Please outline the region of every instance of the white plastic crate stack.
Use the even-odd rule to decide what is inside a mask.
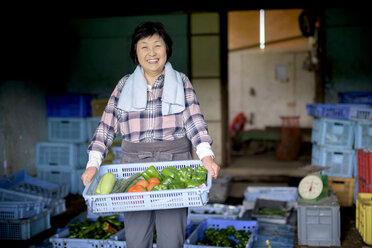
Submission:
[[[84,186],[80,178],[85,168],[88,158],[87,150],[88,144],[87,118],[90,117],[92,112],[90,104],[92,97],[88,95],[78,94],[65,94],[61,95],[51,95],[47,96],[48,132],[48,141],[36,143],[36,159],[35,164],[37,172],[37,177],[43,180],[63,185],[69,185],[69,193],[76,194],[82,194]]]
[[[314,117],[312,132],[312,156],[311,161],[313,165],[328,166],[331,168],[322,172],[330,177],[343,179],[352,178],[357,179],[357,149],[372,147],[372,92],[346,92],[344,93],[339,93],[339,104],[308,104],[307,107],[308,114]],[[352,186],[354,189],[354,197],[357,193],[357,180],[355,180],[356,183]]]

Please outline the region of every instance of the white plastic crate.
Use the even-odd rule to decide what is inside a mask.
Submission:
[[[41,196],[32,195],[18,192],[11,190],[4,189],[0,188],[0,219],[18,219],[29,218],[33,216],[41,213],[47,203]]]
[[[0,219],[0,239],[13,240],[26,240],[50,228],[51,228],[50,221],[50,209],[45,209],[39,214],[34,216],[27,219],[13,220],[6,220]]]
[[[297,212],[297,221],[298,243],[299,245],[316,246],[340,246],[340,207],[338,203],[337,198],[333,193],[329,198],[324,199],[317,203],[307,203],[299,202]]]
[[[55,167],[41,166],[36,168],[37,172],[37,178],[50,182],[56,183],[59,185],[66,187],[69,193],[76,194],[82,194],[84,187],[81,179],[80,178],[85,169],[72,169],[60,167]]]
[[[216,230],[220,230],[228,227],[229,226],[234,226],[235,230],[240,230],[246,232],[251,232],[251,235],[247,244],[245,248],[253,248],[254,242],[258,236],[259,225],[257,221],[235,220],[211,219],[206,219],[197,226],[196,228],[185,241],[183,248],[204,248],[208,247],[212,248],[212,246],[199,245],[198,246],[197,242],[203,240],[204,236],[204,232],[208,229],[212,228]],[[218,248],[214,246],[213,246],[213,247]]]
[[[88,138],[87,133],[87,127],[86,118],[54,118],[48,117],[48,141],[63,142],[80,143],[87,142]]]
[[[36,159],[35,166],[38,167],[42,166],[59,167],[77,168],[81,168],[85,167],[88,160],[87,147],[87,143],[82,143],[78,144],[76,143],[69,143],[47,142],[38,142],[36,145]]]
[[[322,171],[322,173],[332,177],[353,177],[353,173],[356,162],[356,154],[355,150],[339,148],[324,146],[313,145],[312,150],[311,161],[312,165],[325,166],[329,166],[330,168],[326,170]]]
[[[282,201],[286,201],[289,206],[297,208],[298,191],[297,187],[283,187],[275,186],[271,187],[263,186],[250,186],[245,189],[244,195],[244,200],[243,204],[246,209],[253,209],[257,199],[278,200]]]
[[[27,171],[28,170],[24,169],[13,174],[7,177],[0,180],[0,187],[3,188],[13,190],[19,192],[40,196],[41,196],[47,200],[48,204],[53,200],[58,199],[65,197],[68,193],[68,187],[63,186],[33,177],[27,175]]]
[[[221,204],[207,204],[207,205],[199,207],[189,207],[188,210],[188,220],[193,224],[198,224],[202,222],[203,220],[208,219],[224,219],[235,220],[242,216],[244,213],[242,206],[236,206]]]
[[[354,122],[350,120],[341,120],[326,118],[314,118],[311,140],[313,144],[329,146],[352,149],[354,144]]]
[[[136,173],[141,173],[151,166],[154,166],[159,172],[164,168],[172,166],[178,169],[189,166],[192,168],[203,164],[200,160],[189,160],[185,161],[154,162],[140,163],[116,164],[101,166],[97,174],[85,188],[83,194],[87,204],[88,209],[94,213],[117,212],[164,209],[181,208],[196,206],[202,206],[208,203],[208,194],[212,184],[212,178],[208,172],[206,187],[183,189],[177,189],[157,191],[142,192],[124,193],[117,193],[102,195],[95,195],[95,191],[97,187],[100,177],[106,173],[110,172],[114,174],[116,179],[127,178]]]
[[[125,233],[125,228],[113,235],[113,238],[105,239],[86,239],[68,238],[69,234],[69,230],[65,229],[60,232],[56,234],[49,238],[50,243],[52,243],[52,248],[62,248],[60,247],[69,248],[88,248],[92,247],[109,248],[126,248]]]
[[[368,148],[372,148],[372,121],[357,121],[355,127],[355,149]]]

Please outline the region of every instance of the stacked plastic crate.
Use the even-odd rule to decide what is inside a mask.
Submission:
[[[83,172],[87,162],[88,156],[86,151],[88,143],[87,118],[91,116],[91,108],[90,104],[92,97],[88,95],[80,94],[64,94],[60,95],[51,95],[47,96],[48,135],[48,141],[44,142],[38,142],[36,146],[36,159],[35,164],[37,172],[37,177],[43,180],[63,185],[69,185],[69,192],[75,194],[81,194],[84,189],[80,176]]]
[[[372,145],[372,96],[370,101],[363,96],[372,94],[372,93],[339,93],[339,104],[308,104],[307,107],[308,114],[314,117],[312,133],[312,165],[329,166],[330,168],[322,172],[329,176],[329,189],[335,191],[341,206],[352,206],[355,201],[357,186],[357,149],[368,148]]]
[[[60,207],[58,201],[68,194],[66,188],[54,183],[47,182],[34,177],[27,176],[27,170],[22,170],[0,180],[0,239],[13,240],[26,240],[50,228],[50,217],[59,213],[65,210],[64,206]]]

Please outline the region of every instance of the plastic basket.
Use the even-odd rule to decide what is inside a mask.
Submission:
[[[313,165],[324,166],[329,166],[330,168],[322,171],[322,173],[331,177],[353,177],[353,173],[356,162],[356,154],[355,150],[351,149],[340,148],[324,146],[313,145],[312,148],[311,162]]]
[[[287,203],[286,201],[275,200],[267,199],[262,199],[258,198],[255,203],[255,206],[252,212],[252,217],[256,218],[257,221],[262,222],[266,222],[278,224],[286,224],[290,213],[290,208],[288,208]],[[286,211],[281,215],[266,215],[262,214],[259,212],[260,208],[265,208],[267,207],[272,208],[276,208],[283,207]]]
[[[50,209],[45,209],[39,214],[34,216],[27,219],[15,220],[4,220],[0,219],[0,239],[13,240],[26,240],[50,228],[51,227],[50,222]]]
[[[87,117],[92,115],[92,109],[90,103],[92,96],[88,95],[80,94],[65,94],[61,95],[49,95],[46,97],[47,109],[47,117],[73,117],[78,118]]]
[[[357,197],[356,206],[356,227],[358,231],[362,237],[364,242],[369,245],[372,245],[372,193],[358,193]]]
[[[125,235],[125,229],[123,229],[114,234],[108,239],[88,239],[68,238],[69,234],[69,230],[68,228],[69,224],[78,222],[79,221],[84,221],[87,217],[87,213],[83,212],[76,217],[68,223],[64,229],[58,233],[50,237],[49,240],[53,248],[62,248],[60,247],[69,248],[88,248],[92,247],[109,248],[126,248]],[[97,220],[92,220],[95,221]]]
[[[358,180],[362,179],[365,183],[372,184],[372,149],[368,150],[369,149],[358,149],[357,152],[357,176]]]
[[[43,197],[39,196],[31,195],[10,190],[0,188],[0,219],[18,219],[29,218],[42,212],[42,211],[47,204]]]
[[[210,247],[212,246],[197,245],[196,243],[204,238],[204,231],[211,228],[218,230],[232,226],[237,230],[242,230],[245,232],[252,232],[246,248],[250,248],[253,247],[253,242],[257,239],[259,226],[258,222],[254,221],[233,220],[211,219],[207,219],[198,225],[198,226],[190,235],[186,240],[184,244],[184,248],[201,248]]]
[[[321,118],[321,117],[328,118],[346,120],[372,120],[372,108],[370,105],[362,104],[307,104],[306,107],[308,115]]]
[[[48,140],[55,142],[78,143],[82,143],[87,142],[88,138],[87,133],[87,129],[86,118],[48,118]]]
[[[61,167],[56,167],[40,166],[36,168],[37,172],[37,178],[44,180],[48,182],[52,182],[62,186],[63,187],[67,187],[69,193],[76,194],[80,194],[83,192],[84,188],[82,181],[80,178],[83,173],[85,169],[81,169]]]
[[[340,206],[349,207],[353,205],[354,194],[354,190],[355,178],[335,177],[328,177],[328,189],[334,191],[336,194]]]
[[[239,216],[243,214],[243,210],[241,206],[235,206],[220,204],[207,204],[207,205],[199,207],[189,207],[188,210],[188,220],[193,224],[198,224],[202,222],[203,220],[208,219],[225,219],[234,220],[238,219]]]
[[[311,141],[314,144],[320,145],[329,146],[352,149],[354,145],[354,122],[349,120],[338,120],[327,118],[315,118],[313,124],[312,132]]]
[[[36,159],[35,166],[64,167],[68,167],[69,169],[80,168],[84,168],[88,160],[88,155],[86,151],[87,147],[87,143],[80,144],[68,143],[46,142],[38,142],[36,145]]]
[[[341,243],[340,238],[341,234],[340,209],[336,196],[331,194],[331,196],[322,200],[317,203],[306,203],[300,202],[298,203],[297,218],[298,245],[319,246],[340,246]]]
[[[27,171],[28,170],[24,169],[5,178],[0,180],[0,188],[8,189],[20,192],[42,196],[50,200],[53,199],[59,199],[64,197],[69,193],[66,187],[61,186],[57,184],[52,183],[33,177],[27,176]]]
[[[208,193],[212,184],[212,178],[208,172],[206,187],[185,189],[177,189],[158,191],[143,192],[123,193],[118,193],[103,195],[96,195],[94,194],[98,184],[99,180],[103,174],[110,172],[114,174],[116,179],[127,178],[136,173],[140,173],[146,170],[148,167],[153,166],[159,171],[167,167],[172,166],[178,169],[188,166],[194,168],[202,164],[200,160],[189,160],[185,161],[178,161],[142,163],[116,164],[101,166],[97,174],[85,188],[83,194],[87,204],[88,209],[94,213],[117,212],[163,209],[182,208],[196,206],[202,206],[206,204],[208,200]]]
[[[288,206],[297,207],[298,192],[297,187],[280,187],[276,186],[272,187],[260,186],[248,186],[244,192],[244,200],[243,204],[246,209],[253,209],[256,201],[258,198],[263,199],[275,200],[286,201],[288,204]]]
[[[372,148],[372,121],[357,121],[355,127],[355,142],[354,147],[355,149],[368,148]]]
[[[259,225],[258,235],[258,239],[254,243],[254,248],[267,248],[266,240],[269,240],[273,248],[279,247],[282,248],[293,248],[294,246],[296,231],[296,225],[280,224],[266,223],[260,222]]]
[[[339,103],[348,103],[367,104],[372,104],[372,92],[339,92],[338,95]]]

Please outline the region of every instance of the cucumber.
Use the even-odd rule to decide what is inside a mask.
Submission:
[[[124,183],[125,183],[126,179],[123,178],[121,179],[116,180],[114,187],[111,193],[118,193],[123,191],[120,191],[121,188]]]

